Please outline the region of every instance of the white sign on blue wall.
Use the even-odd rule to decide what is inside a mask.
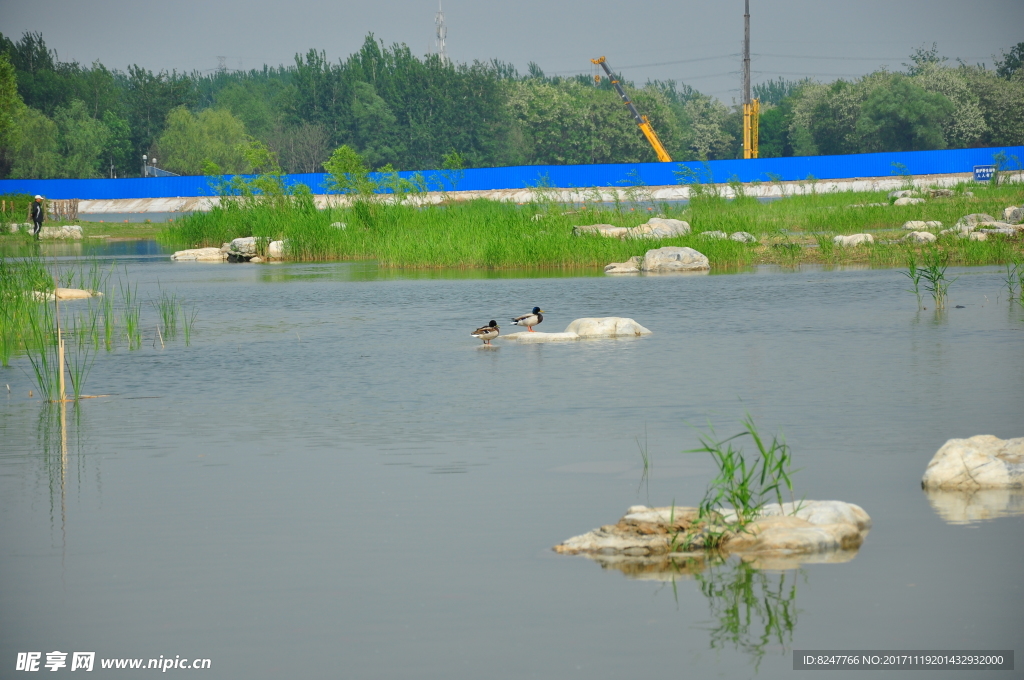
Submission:
[[[995,165],[978,165],[973,167],[974,180],[978,182],[989,181],[995,172]]]

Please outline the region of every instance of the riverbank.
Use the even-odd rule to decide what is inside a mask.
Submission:
[[[235,238],[253,236],[269,241],[285,240],[284,258],[298,261],[374,260],[384,267],[459,268],[600,267],[644,254],[655,243],[659,246],[687,246],[706,254],[713,267],[778,264],[866,262],[881,265],[904,265],[910,253],[934,246],[946,251],[950,264],[999,264],[1024,256],[1024,239],[1018,234],[976,241],[943,231],[968,214],[987,214],[998,220],[1006,207],[1024,203],[1024,184],[996,186],[959,184],[953,190],[923,192],[906,206],[885,191],[807,192],[768,201],[746,194],[743,186],[691,188],[687,204],[658,200],[650,188],[636,187],[629,201],[564,203],[557,197],[534,193],[532,201],[523,204],[481,199],[430,205],[363,200],[318,211],[310,195],[277,202],[231,202],[166,225],[160,237],[167,245],[184,248],[217,247]],[[660,240],[607,238],[589,234],[578,235],[577,227],[598,224],[635,228],[655,215],[682,220],[691,225],[691,233]],[[904,224],[915,221],[932,223],[935,245],[907,242]],[[874,242],[855,247],[834,245],[834,236],[870,232]],[[747,232],[755,237],[750,243],[714,237],[716,233]]]

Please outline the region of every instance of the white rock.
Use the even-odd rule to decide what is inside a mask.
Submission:
[[[853,234],[851,235],[837,235],[833,238],[833,242],[838,245],[845,247],[850,247],[866,243],[875,243],[872,234]]]
[[[691,248],[670,246],[657,249],[648,250],[645,254],[641,268],[646,272],[674,272],[705,271],[710,269],[708,257]]]
[[[611,263],[605,266],[604,270],[606,274],[632,274],[639,273],[643,260],[642,256],[635,256],[623,263]]]
[[[227,253],[218,248],[212,247],[207,248],[189,249],[175,252],[170,259],[174,261],[218,262],[223,262],[227,260]]]
[[[1003,221],[1012,224],[1018,224],[1024,221],[1024,207],[1017,207],[1011,206],[1004,209],[1003,214]]]
[[[271,241],[268,246],[267,253],[269,259],[281,259],[284,255],[284,240],[278,240],[276,241]]]
[[[961,489],[990,488],[1024,488],[1024,437],[1005,440],[989,435],[979,435],[966,439],[950,439],[941,447],[928,464],[921,483],[924,488]]]
[[[972,241],[984,241],[988,240],[988,234],[984,233],[972,232],[966,235]]]
[[[919,231],[925,229],[937,229],[942,227],[942,222],[938,221],[925,221],[913,220],[905,222],[902,226],[902,230],[915,231]]]
[[[757,243],[757,239],[750,233],[743,231],[733,233],[729,237],[730,239],[735,241],[747,243]]]
[[[602,318],[582,318],[574,320],[566,329],[564,333],[573,333],[582,338],[637,336],[651,334],[651,331],[629,318],[615,317],[606,317]]]
[[[691,228],[687,222],[675,219],[654,217],[647,222],[627,230],[626,237],[633,238],[647,238],[658,239],[676,237],[690,234]]]
[[[961,230],[966,232],[973,231],[976,225],[983,222],[991,222],[996,221],[994,217],[990,215],[981,213],[974,213],[962,217],[955,223],[954,228],[960,228]]]
[[[915,196],[918,192],[912,189],[907,190],[901,190],[893,191],[888,194],[889,200]]]
[[[932,243],[937,241],[937,236],[929,232],[917,231],[912,231],[903,237],[901,240],[909,242],[920,243]]]
[[[701,238],[710,239],[727,239],[728,235],[725,231],[716,230],[704,232],[700,234]]]
[[[250,263],[261,263],[265,261],[262,257],[258,256],[254,256],[247,261]]]
[[[68,225],[70,226],[52,227],[42,227],[39,234],[40,239],[58,239],[65,240],[70,239],[75,240],[79,240],[83,238],[82,228],[77,225]]]
[[[56,292],[56,298],[60,300],[64,300],[85,299],[97,296],[102,296],[102,292],[88,290],[57,287]],[[32,296],[34,299],[42,301],[53,301],[55,296],[53,292],[33,291]]]
[[[909,197],[903,197],[895,200],[893,204],[895,206],[900,206],[915,205],[925,203],[925,199],[921,198]]]
[[[625,238],[629,233],[629,229],[608,224],[593,224],[595,225],[573,226],[573,234],[578,236],[585,234],[594,234],[605,237],[616,238]]]
[[[11,223],[9,226],[10,233],[16,233],[20,230],[31,231],[33,227],[33,223]]]
[[[228,252],[233,255],[240,257],[251,257],[256,255],[257,251],[255,237],[242,237],[234,239],[230,242]]]

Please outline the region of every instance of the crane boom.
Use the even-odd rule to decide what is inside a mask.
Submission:
[[[669,162],[673,161],[654,130],[647,116],[639,113],[618,81],[613,76],[604,56],[595,59],[591,59],[592,63],[602,66],[610,81],[624,103],[629,109],[640,129],[656,152],[659,162]],[[599,80],[599,75],[594,77]]]

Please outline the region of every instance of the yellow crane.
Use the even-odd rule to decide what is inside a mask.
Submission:
[[[602,66],[610,81],[623,101],[629,109],[641,130],[655,151],[660,162],[671,162],[672,159],[654,130],[647,116],[640,114],[628,97],[618,80],[614,78],[604,56],[591,60],[592,63]],[[600,82],[600,75],[595,75],[595,81]]]

